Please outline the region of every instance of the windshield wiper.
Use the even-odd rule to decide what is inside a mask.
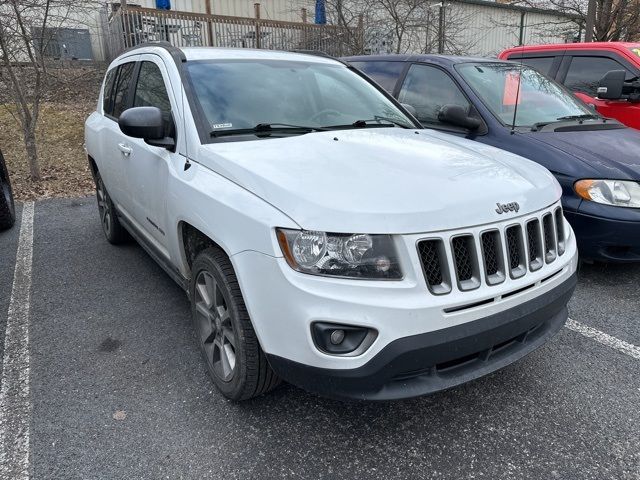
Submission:
[[[316,127],[295,125],[282,123],[260,123],[252,128],[222,130],[215,130],[210,132],[210,136],[216,138],[226,136],[239,135],[254,134],[259,133],[263,134],[278,133],[299,133],[303,134],[318,131],[325,131],[328,129],[321,127]]]
[[[393,127],[397,126],[406,129],[413,128],[403,123],[388,117],[380,116],[376,116],[371,119],[360,119],[350,124],[342,125],[332,125],[323,128],[330,129],[338,129],[361,128],[385,128]],[[389,123],[381,123],[381,121],[387,122]]]
[[[583,114],[579,115],[571,115],[567,116],[559,117],[554,121],[539,122],[532,125],[531,127],[531,131],[537,131],[546,126],[550,124],[556,123],[564,121],[577,120],[600,119],[601,117],[595,114]]]

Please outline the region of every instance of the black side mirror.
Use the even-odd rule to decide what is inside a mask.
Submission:
[[[416,108],[413,106],[409,104],[405,103],[401,103],[402,107],[415,117],[416,117],[417,113]]]
[[[156,107],[147,106],[143,107],[134,107],[126,110],[119,116],[118,123],[121,131],[126,135],[135,138],[140,138],[150,145],[171,149],[175,147],[175,142],[173,138],[165,136],[164,122],[161,110]]]
[[[606,73],[604,77],[600,80],[597,92],[598,98],[609,100],[617,100],[622,98],[626,72],[623,70],[613,70]]]
[[[479,119],[469,116],[465,108],[459,105],[451,104],[443,105],[438,114],[438,120],[441,122],[464,128],[472,131],[479,129],[482,123]]]

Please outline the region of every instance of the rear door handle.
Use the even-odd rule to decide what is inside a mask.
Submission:
[[[119,143],[118,146],[119,150],[126,156],[128,156],[131,154],[132,150],[133,149],[129,146],[123,143]]]

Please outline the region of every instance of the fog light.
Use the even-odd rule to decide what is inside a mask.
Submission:
[[[311,325],[312,337],[317,348],[322,352],[335,355],[357,355],[365,351],[373,342],[377,336],[377,331],[373,329],[340,324],[334,324],[322,322],[317,322]]]
[[[330,340],[333,345],[338,345],[343,341],[345,337],[345,333],[344,330],[340,329],[336,329],[331,333]]]

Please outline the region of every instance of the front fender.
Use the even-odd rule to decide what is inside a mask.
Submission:
[[[191,163],[191,167],[186,170],[180,169],[173,171],[169,183],[167,205],[167,225],[175,226],[170,231],[170,254],[173,261],[185,277],[189,278],[189,267],[185,257],[182,242],[181,225],[185,222],[196,228],[220,246],[230,258],[243,251],[255,251],[274,257],[282,257],[273,228],[278,227],[298,229],[299,225],[281,211],[245,189],[198,163]]]

